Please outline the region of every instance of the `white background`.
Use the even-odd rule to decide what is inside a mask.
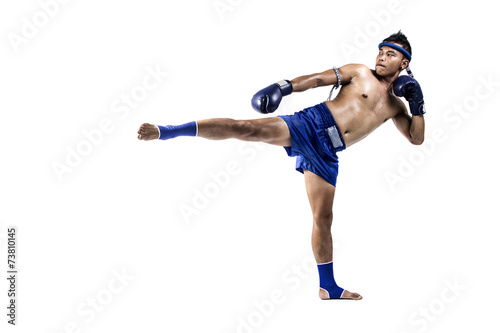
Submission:
[[[493,2],[480,0],[462,5],[433,1],[267,1],[263,0],[123,1],[20,1],[0,4],[1,37],[0,90],[1,199],[0,230],[2,276],[6,275],[6,227],[18,227],[18,326],[7,325],[7,280],[0,279],[1,331],[38,332],[299,332],[321,330],[402,332],[491,331],[498,327],[498,269],[497,138],[500,73],[497,64],[499,24]],[[339,154],[341,164],[334,209],[335,274],[340,286],[364,296],[361,302],[338,301],[322,302],[317,297],[318,283],[310,246],[311,217],[302,178],[281,147],[250,145],[231,140],[222,143],[189,137],[165,142],[139,142],[135,136],[140,123],[177,124],[205,118],[228,117],[239,119],[262,117],[250,108],[250,98],[256,91],[282,78],[290,79],[352,62],[374,66],[379,41],[401,28],[413,46],[412,68],[423,89],[426,102],[426,146],[411,146],[389,121],[365,140]],[[163,81],[133,108],[115,112],[122,97],[138,91],[150,68],[163,72]],[[325,100],[330,89],[322,88],[285,98],[277,114],[289,114]],[[86,146],[86,156],[58,175],[53,165],[66,165],[69,151]],[[113,124],[109,133],[95,134],[103,120]],[[94,133],[95,144],[89,146],[84,132]],[[127,281],[120,283],[115,275],[125,274]],[[222,176],[228,166],[234,174]],[[211,198],[200,198],[205,190]],[[25,27],[36,22],[35,30]],[[219,185],[212,179],[218,173]]]

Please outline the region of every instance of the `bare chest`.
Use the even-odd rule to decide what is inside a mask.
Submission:
[[[371,82],[367,82],[356,87],[350,92],[350,97],[357,107],[359,113],[363,114],[367,117],[373,117],[380,121],[384,121],[392,117],[397,113],[397,109],[395,101],[395,96],[388,92],[387,88]]]

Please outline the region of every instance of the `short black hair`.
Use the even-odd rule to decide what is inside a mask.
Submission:
[[[412,54],[411,46],[406,36],[400,31],[391,35],[383,40],[383,42],[389,42],[396,43],[402,45],[404,49],[410,53],[411,56]]]

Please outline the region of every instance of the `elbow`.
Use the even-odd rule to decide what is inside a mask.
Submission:
[[[424,141],[425,133],[423,128],[421,128],[423,129],[410,131],[409,136],[409,141],[414,145],[421,145]]]
[[[410,142],[414,145],[420,145],[424,142],[424,138],[423,136],[421,137],[414,137],[410,138]]]

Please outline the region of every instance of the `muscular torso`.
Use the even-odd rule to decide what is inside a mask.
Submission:
[[[387,120],[393,117],[400,112],[404,106],[402,102],[393,94],[388,92],[388,86],[379,80],[369,68],[363,65],[359,65],[359,69],[348,84],[342,86],[337,96],[334,100],[325,102],[332,114],[343,136],[346,146],[350,146],[365,137]]]

